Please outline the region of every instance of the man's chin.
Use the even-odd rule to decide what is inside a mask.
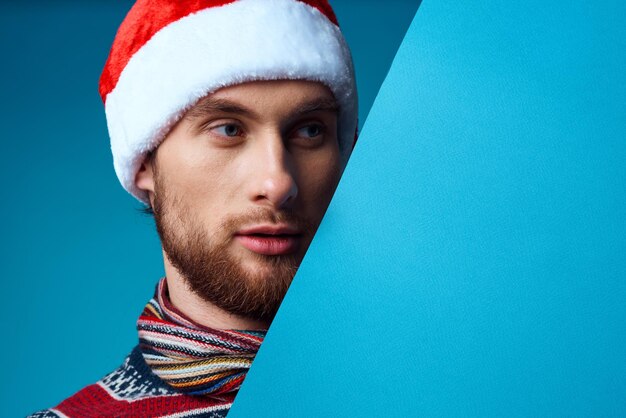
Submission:
[[[245,276],[255,282],[275,279],[277,275],[283,276],[288,276],[292,279],[296,272],[300,262],[300,257],[294,256],[271,256],[256,254],[248,254],[247,257],[240,258],[240,267]]]
[[[219,307],[233,314],[258,320],[271,321],[279,307],[291,284],[298,267],[293,258],[287,258],[283,256],[264,256],[248,254],[248,256],[240,258],[237,262],[231,263],[229,272],[224,271],[219,275],[210,277],[208,286],[201,285],[196,281],[195,289],[199,291],[199,295]]]

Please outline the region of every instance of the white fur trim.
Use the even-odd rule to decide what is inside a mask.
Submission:
[[[116,86],[107,96],[105,109],[116,173],[124,188],[141,201],[148,203],[147,194],[135,187],[134,178],[147,152],[155,149],[186,110],[204,96],[222,87],[254,80],[283,79],[302,79],[322,82],[330,88],[339,104],[339,136],[344,164],[349,157],[357,120],[357,100],[354,73],[349,49],[339,29],[316,9],[296,0],[239,0],[224,6],[207,9],[187,16],[168,25],[157,33],[138,51],[134,54],[122,72]]]

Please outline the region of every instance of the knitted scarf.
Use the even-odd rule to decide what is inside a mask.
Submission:
[[[187,318],[170,303],[166,279],[162,278],[157,286],[154,297],[147,304],[138,320],[139,346],[146,362],[155,374],[170,386],[181,392],[192,395],[204,395],[213,396],[238,391],[265,336],[267,330],[218,330],[204,327]]]

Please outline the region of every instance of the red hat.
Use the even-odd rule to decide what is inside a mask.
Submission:
[[[147,153],[155,149],[182,115],[201,98],[223,87],[255,80],[293,79],[317,81],[326,85],[333,93],[339,105],[339,140],[344,164],[350,155],[357,127],[357,95],[351,55],[332,9],[326,0],[138,0],[129,12],[118,31],[100,80],[100,93],[104,102],[116,173],[124,188],[137,198],[147,203],[147,194],[135,186],[134,178]]]

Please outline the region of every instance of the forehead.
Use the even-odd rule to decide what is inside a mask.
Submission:
[[[186,114],[186,118],[196,118],[211,112],[244,113],[256,114],[261,113],[289,114],[298,113],[307,113],[315,111],[326,111],[338,113],[338,106],[333,94],[328,87],[318,82],[299,80],[274,80],[270,81],[253,81],[222,88],[200,99]]]

